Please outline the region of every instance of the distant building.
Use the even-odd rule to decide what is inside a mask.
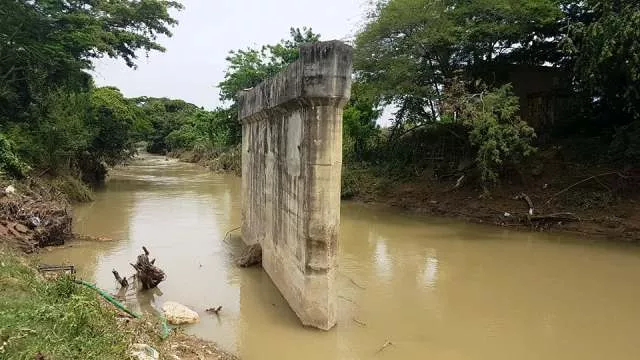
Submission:
[[[571,81],[569,74],[557,68],[545,66],[505,65],[497,65],[484,74],[485,81],[490,84],[497,85],[511,83],[514,91],[520,100],[520,116],[542,136],[547,135],[553,127],[558,125],[566,119],[566,113],[570,96]]]

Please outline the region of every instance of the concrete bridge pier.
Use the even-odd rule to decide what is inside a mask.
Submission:
[[[241,94],[239,101],[239,118],[242,123],[243,138],[242,143],[242,236],[246,244],[260,243],[263,252],[262,266],[304,325],[326,330],[335,326],[337,309],[335,282],[337,262],[337,244],[340,215],[340,196],[342,153],[342,111],[350,96],[352,65],[352,48],[338,41],[331,41],[302,46],[300,59],[272,78]]]

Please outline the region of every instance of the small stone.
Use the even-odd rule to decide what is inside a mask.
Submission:
[[[162,310],[168,322],[173,325],[190,324],[199,322],[199,315],[194,311],[183,305],[176,302],[168,301],[163,304]]]
[[[6,187],[4,191],[6,195],[7,194],[15,194],[16,190],[14,186],[12,185],[10,185]]]
[[[160,357],[158,351],[146,344],[132,344],[131,356],[135,359],[140,360],[159,360]]]
[[[23,233],[23,234],[28,232],[30,230],[27,227],[21,224],[16,224],[14,227],[18,232]]]

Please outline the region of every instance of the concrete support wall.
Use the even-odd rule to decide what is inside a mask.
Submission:
[[[342,151],[342,110],[350,95],[352,64],[352,48],[340,42],[333,41],[302,46],[300,59],[271,79],[240,95],[239,117],[242,123],[242,190],[243,195],[242,224],[242,237],[247,244],[261,243],[263,253],[262,265],[304,325],[327,330],[336,324],[336,291],[334,285],[337,261],[337,243],[340,215],[340,194]]]

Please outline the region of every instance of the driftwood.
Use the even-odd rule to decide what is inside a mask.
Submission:
[[[450,188],[443,191],[445,193],[453,191],[460,188],[464,183],[464,181],[466,177],[465,175],[461,175],[456,181],[456,183]]]
[[[129,285],[127,278],[122,278],[118,272],[114,269],[113,268],[112,272],[116,280],[121,286],[123,288],[127,288]]]
[[[593,179],[597,179],[604,176],[615,175],[619,177],[625,179],[629,177],[617,171],[613,171],[615,172],[607,172],[592,176],[588,177],[569,186],[554,194],[547,200],[545,204],[549,204],[552,200],[558,196],[579,185]]]
[[[394,344],[390,341],[386,341],[378,350],[378,351],[375,352],[378,353],[379,353],[383,351],[388,347]]]
[[[166,279],[165,273],[160,269],[154,265],[155,259],[151,260],[150,261],[148,257],[150,253],[144,245],[142,248],[145,253],[138,256],[136,264],[129,264],[137,271],[137,277],[140,281],[142,285],[143,289],[151,289],[156,287],[161,282]]]
[[[236,227],[226,232],[223,238],[223,242],[226,242],[228,237],[230,238],[232,232],[238,230],[242,228],[240,227]]]
[[[222,308],[222,306],[219,306],[215,308],[209,308],[204,311],[208,312],[213,313],[217,315],[218,315]]]
[[[357,324],[362,327],[366,327],[367,325],[367,324],[363,322],[358,320],[358,319],[354,317],[354,318],[351,319]]]
[[[262,260],[262,250],[260,244],[254,244],[247,247],[244,251],[242,255],[238,258],[236,262],[238,266],[243,267],[248,267],[256,265],[261,264]]]
[[[515,197],[515,200],[522,200],[526,201],[527,205],[529,206],[529,210],[528,214],[531,216],[533,216],[534,212],[534,206],[532,201],[529,196],[525,193],[521,193]]]
[[[557,213],[545,215],[531,216],[528,218],[532,221],[560,221],[573,222],[577,222],[581,221],[580,217],[573,213],[567,212]]]

